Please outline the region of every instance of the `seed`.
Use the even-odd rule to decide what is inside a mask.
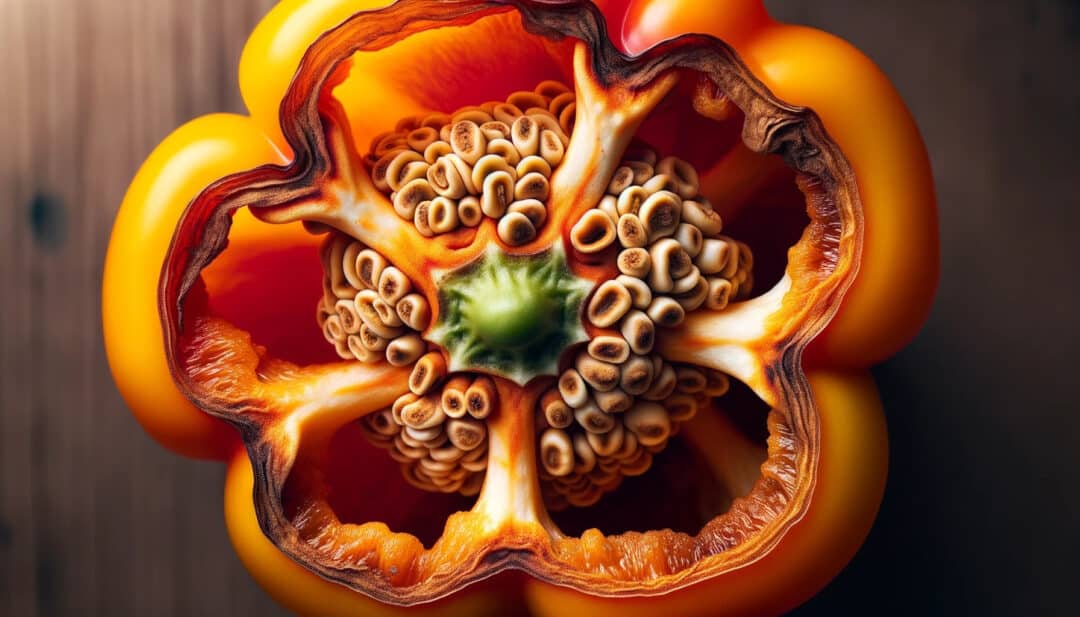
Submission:
[[[598,360],[585,353],[581,353],[576,358],[575,367],[583,379],[594,389],[600,391],[610,391],[618,385],[620,377],[619,366]]]
[[[658,326],[670,328],[676,327],[682,322],[685,317],[685,312],[681,305],[670,297],[656,297],[646,311],[648,315]]]
[[[648,390],[640,396],[649,400],[662,400],[670,396],[675,389],[677,382],[676,372],[671,365],[666,363],[658,371],[654,368],[655,379]]]
[[[384,409],[368,415],[363,418],[364,425],[380,435],[388,437],[392,437],[400,432],[401,428],[394,420],[391,410]]]
[[[361,327],[360,331],[357,337],[359,342],[366,350],[374,352],[381,351],[385,349],[390,339],[379,336],[368,324],[364,323]]]
[[[652,264],[648,277],[649,286],[656,292],[671,292],[674,283],[672,269],[673,262],[681,261],[685,254],[678,242],[670,238],[664,238],[653,244],[649,252]]]
[[[508,212],[514,212],[522,214],[526,216],[535,228],[539,228],[546,220],[547,214],[547,210],[544,204],[540,201],[536,199],[524,199],[522,200],[513,202],[508,208]]]
[[[474,381],[468,388],[465,393],[466,405],[467,412],[473,417],[477,419],[482,419],[487,417],[493,411],[497,404],[497,394],[495,384],[489,377],[481,376]]]
[[[537,92],[552,97],[548,105],[548,110],[557,117],[564,108],[575,100],[575,96],[573,92],[566,91],[563,85],[564,91],[557,93],[553,93],[549,90],[541,91],[538,86]]]
[[[687,254],[692,258],[697,256],[700,252],[702,247],[703,237],[701,230],[697,226],[684,222],[678,225],[673,236]]]
[[[653,320],[645,313],[639,310],[634,310],[627,313],[620,327],[620,332],[634,353],[643,355],[651,351],[655,342],[655,326]]]
[[[597,209],[607,215],[610,220],[616,224],[620,216],[617,210],[617,202],[615,197],[610,195],[606,195],[602,197]]]
[[[429,450],[429,455],[432,460],[442,462],[455,462],[461,458],[464,453],[464,451],[458,448],[452,444]]]
[[[574,419],[573,413],[571,409],[562,398],[560,393],[557,389],[547,390],[540,400],[539,404],[547,424],[552,427],[561,429],[570,426]]]
[[[513,170],[513,166],[518,165],[521,160],[521,156],[510,140],[508,132],[505,138],[496,138],[489,141],[487,149],[488,155],[495,155],[496,158],[502,158],[507,168],[506,170]],[[479,162],[474,166],[473,175],[474,184],[481,185],[477,180],[478,176],[475,169],[484,163]]]
[[[353,301],[341,299],[335,303],[334,308],[338,321],[343,332],[342,336],[358,333],[363,323],[356,309]]]
[[[605,392],[595,392],[593,396],[596,403],[599,408],[606,413],[619,413],[625,411],[631,407],[633,403],[633,398],[624,391],[618,388]]]
[[[647,245],[648,241],[648,235],[641,221],[635,214],[629,213],[622,215],[619,219],[617,225],[617,233],[620,243],[625,247],[643,247]]]
[[[601,284],[591,298],[587,307],[586,315],[590,322],[599,327],[605,328],[614,325],[631,308],[632,302],[630,294],[625,287],[613,280],[608,280]]]
[[[392,328],[396,328],[404,324],[396,312],[396,308],[386,302],[382,298],[378,298],[372,301],[372,306],[378,316],[380,321],[387,326]]]
[[[623,444],[625,432],[622,422],[614,422],[610,430],[603,433],[595,433],[591,432],[586,434],[586,438],[590,446],[596,454],[602,457],[611,456],[620,450]]]
[[[483,220],[483,213],[480,204],[480,200],[474,196],[468,196],[461,199],[457,205],[457,216],[461,224],[467,227],[475,227]]]
[[[671,292],[676,295],[679,295],[691,292],[697,287],[701,277],[699,269],[695,266],[691,266],[690,271],[681,277],[674,280]]]
[[[494,218],[498,218],[502,216],[513,199],[514,189],[514,179],[509,171],[501,170],[495,170],[483,178],[483,189],[480,201],[481,209],[485,215]]]
[[[517,105],[507,102],[500,102],[493,105],[492,110],[492,114],[496,121],[502,122],[511,126],[517,118],[524,114]]]
[[[607,191],[612,195],[619,195],[627,188],[633,184],[634,171],[629,167],[624,165],[616,169],[608,186]]]
[[[424,152],[427,147],[439,139],[439,132],[435,127],[429,126],[422,126],[410,132],[406,138],[406,142],[413,151],[420,152]]]
[[[708,288],[705,303],[706,307],[712,310],[723,310],[727,305],[731,296],[732,286],[729,280],[721,278],[710,278],[708,281]]]
[[[436,195],[435,190],[430,182],[424,179],[414,179],[395,193],[393,200],[394,211],[404,220],[413,220],[417,208],[420,203],[433,199]],[[432,173],[434,166],[428,170],[428,175]]]
[[[569,436],[566,432],[556,428],[549,428],[542,433],[540,440],[540,456],[543,467],[553,476],[560,477],[570,474],[574,466],[574,453],[573,444]]]
[[[378,336],[387,339],[393,339],[402,333],[402,328],[389,326],[383,322],[378,311],[375,307],[375,303],[382,300],[374,290],[362,290],[355,297],[354,304],[358,314],[366,326]]]
[[[670,156],[661,160],[656,166],[657,173],[667,175],[673,179],[676,184],[678,194],[684,199],[689,199],[695,196],[699,189],[699,180],[697,171],[686,161]]]
[[[558,389],[564,401],[571,407],[579,407],[585,404],[588,398],[588,391],[581,375],[575,369],[568,369],[561,374],[558,383]]]
[[[418,232],[425,237],[432,237],[436,233],[430,228],[429,221],[429,214],[431,201],[423,201],[417,205],[413,215],[413,223]]]
[[[676,301],[682,306],[685,312],[689,313],[699,308],[705,302],[709,290],[707,280],[699,275],[693,288],[686,292],[675,296]]]
[[[392,366],[404,366],[416,361],[424,351],[425,344],[422,338],[416,334],[408,334],[394,339],[387,346],[385,350],[386,359]]]
[[[415,429],[429,429],[441,425],[446,419],[436,396],[433,394],[422,397],[411,403],[404,405],[401,409],[400,414],[402,422],[408,427]]]
[[[430,308],[429,304],[424,296],[418,293],[409,293],[399,300],[395,308],[398,318],[406,325],[413,330],[422,331],[429,325],[431,316]]]
[[[451,199],[459,199],[467,193],[467,187],[457,168],[453,163],[453,153],[443,156],[427,169],[427,181],[433,190],[438,194]]]
[[[451,462],[443,461],[437,461],[430,457],[430,452],[428,457],[418,460],[419,465],[427,472],[433,476],[433,480],[437,482],[441,480],[444,481],[448,480],[447,475],[451,471],[459,468]]]
[[[476,123],[466,120],[455,123],[452,127],[449,141],[454,153],[471,166],[475,164],[485,153],[487,140]]]
[[[639,444],[636,435],[629,431],[624,430],[624,437],[622,446],[619,451],[613,454],[612,458],[617,461],[623,461],[635,456],[639,450]]]
[[[620,386],[622,390],[631,395],[637,395],[646,392],[651,386],[654,374],[654,365],[648,358],[639,355],[631,358],[620,367]]]
[[[510,136],[510,128],[509,124],[498,120],[494,120],[480,124],[480,129],[484,136],[489,140],[488,145],[488,152],[492,152],[490,141],[497,139],[508,140]]]
[[[347,337],[345,346],[347,353],[357,360],[368,363],[377,361],[382,355],[367,349],[366,349],[362,343],[359,335],[351,335]],[[341,357],[349,359],[340,348],[340,342],[335,342],[335,347]]]
[[[665,174],[656,174],[642,184],[642,188],[650,195],[660,192],[667,192],[672,193],[677,199],[677,184],[673,178]]]
[[[670,434],[671,430],[670,418],[664,408],[656,403],[646,402],[639,402],[624,415],[625,427],[635,434],[640,444],[644,446],[656,445],[664,442]]]
[[[576,121],[576,102],[571,102],[563,108],[558,115],[559,124],[564,134],[571,134]]]
[[[597,462],[595,453],[589,444],[586,437],[580,433],[573,436],[573,446],[577,461],[574,467],[573,472],[578,475],[583,475],[588,473],[594,469]]]
[[[429,228],[436,234],[448,233],[459,226],[457,203],[444,197],[438,197],[430,202],[427,220]]]
[[[685,393],[690,394],[698,393],[703,391],[707,385],[705,373],[701,370],[690,366],[681,366],[675,369],[678,390]]]
[[[424,395],[436,385],[445,376],[446,368],[445,360],[441,352],[433,351],[421,357],[413,367],[409,379],[409,386],[411,391],[419,395]]]
[[[371,177],[374,184],[381,191],[390,191],[390,187],[387,179],[387,171],[389,166],[401,151],[399,150],[381,152],[377,148],[373,153],[379,157],[372,166]]]
[[[342,254],[342,276],[350,286],[356,289],[363,289],[365,286],[358,274],[356,261],[358,256],[363,249],[363,245],[358,242],[350,242],[345,248]]]
[[[443,156],[452,153],[452,149],[449,143],[439,140],[428,145],[424,150],[424,159],[429,165],[434,163]]]
[[[386,181],[392,191],[398,191],[410,181],[426,177],[426,172],[429,166],[424,160],[420,153],[411,150],[407,150],[399,153],[394,157],[386,168]]]
[[[707,396],[714,397],[722,396],[727,393],[730,387],[730,382],[729,378],[725,373],[712,369],[707,369],[705,373],[706,377],[706,385],[704,392]]]
[[[404,407],[420,399],[420,397],[410,392],[406,392],[397,398],[392,405],[391,410],[392,417],[395,422],[400,425],[404,425],[401,414]]]
[[[463,375],[456,375],[449,380],[443,387],[441,398],[441,405],[443,410],[446,415],[452,418],[459,418],[467,415],[467,409],[465,392],[471,383],[471,378]]]
[[[630,276],[638,278],[643,278],[650,273],[652,265],[652,259],[649,252],[643,248],[628,248],[620,252],[617,258],[616,265],[621,273]]]
[[[500,220],[497,226],[497,234],[502,241],[511,246],[519,246],[527,243],[535,238],[536,234],[536,229],[528,217],[519,212],[507,212]]]
[[[538,173],[546,178],[550,176],[552,172],[552,167],[540,156],[533,155],[522,158],[516,165],[515,170],[517,177],[523,177],[532,173]]]
[[[449,129],[452,125],[462,121],[470,121],[479,125],[492,120],[492,115],[478,106],[471,106],[460,109],[452,115],[451,122],[442,128]]]
[[[639,476],[646,472],[651,467],[652,455],[647,451],[639,448],[635,456],[624,461],[621,466],[621,473],[627,477]]]
[[[549,185],[547,177],[538,172],[531,172],[524,175],[520,176],[514,188],[514,195],[515,199],[520,200],[532,199],[542,201],[548,199],[549,189]]]
[[[458,418],[454,419],[449,419],[446,423],[446,433],[450,442],[456,447],[465,451],[470,451],[475,449],[483,443],[486,436],[486,425],[479,421],[469,418]]]
[[[691,200],[685,200],[682,204],[682,219],[686,222],[700,229],[705,236],[714,236],[722,230],[722,220],[719,214],[714,211],[711,206],[699,201]]]
[[[536,122],[529,116],[521,116],[514,120],[511,129],[511,138],[514,145],[518,151],[522,156],[529,156],[537,153],[539,146],[539,135],[540,129]]]
[[[634,171],[634,184],[639,185],[643,184],[655,174],[653,164],[645,161],[632,160],[625,163],[628,166]]]
[[[584,254],[596,253],[605,249],[616,240],[616,231],[614,223],[605,213],[596,209],[592,209],[587,211],[571,229],[570,237],[573,247]]]
[[[540,136],[540,153],[543,158],[549,165],[554,166],[559,164],[565,156],[565,147],[560,136],[557,132],[550,130],[543,130]]]
[[[416,445],[428,448],[441,446],[447,441],[447,437],[441,422],[432,426],[424,428],[416,428],[406,425],[402,431],[402,435],[407,438],[412,440]],[[406,410],[410,407],[406,405]]]
[[[363,283],[363,288],[374,289],[377,287],[379,278],[383,270],[387,265],[387,261],[381,254],[369,249],[365,249],[358,254],[355,261],[355,268],[358,279]]]
[[[406,460],[417,460],[427,455],[428,449],[423,447],[409,445],[405,440],[404,435],[404,430],[394,438],[393,445],[394,450],[403,455]]]
[[[589,342],[587,349],[589,354],[595,359],[616,364],[620,364],[626,360],[629,356],[630,350],[629,346],[625,340],[621,338],[613,336],[597,336]]]
[[[323,258],[324,268],[329,272],[327,277],[331,294],[337,298],[348,299],[355,295],[356,289],[345,279],[343,271],[343,261],[345,252],[350,242],[347,236],[336,235],[333,240],[324,244],[319,254]]]
[[[725,240],[713,238],[707,238],[703,240],[701,251],[694,259],[694,264],[698,266],[702,274],[706,275],[715,274],[724,270],[731,259],[731,245]]]
[[[642,204],[638,213],[644,228],[650,240],[668,236],[673,234],[680,221],[681,213],[681,206],[678,196],[666,190],[661,190],[649,196]]]
[[[617,210],[620,216],[624,214],[638,214],[643,203],[649,196],[642,187],[632,185],[619,193],[616,204]]]
[[[392,266],[387,266],[380,275],[378,286],[379,296],[390,305],[394,305],[411,290],[411,283],[404,273]]]
[[[698,404],[695,398],[687,394],[680,394],[669,397],[665,402],[664,405],[668,412],[670,419],[674,422],[685,422],[693,418],[696,414],[698,410]]]
[[[645,282],[638,278],[620,273],[614,280],[625,287],[630,294],[633,308],[644,309],[648,307],[652,300],[652,291]]]

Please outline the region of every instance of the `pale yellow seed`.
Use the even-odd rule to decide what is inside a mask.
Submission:
[[[419,335],[413,334],[408,334],[394,339],[388,344],[385,350],[386,359],[392,366],[405,366],[417,360],[424,351],[426,346],[423,340]]]
[[[625,427],[635,434],[639,443],[644,446],[657,445],[666,441],[671,431],[671,424],[669,415],[663,407],[657,404],[649,402],[640,402],[624,414]]]
[[[429,304],[424,296],[418,293],[410,293],[405,296],[396,304],[395,309],[400,320],[411,329],[419,331],[426,329],[430,322],[431,313]]]
[[[633,308],[644,310],[649,306],[652,300],[652,292],[647,283],[639,278],[624,274],[620,274],[615,280],[624,286],[630,294]]]
[[[526,216],[536,229],[541,227],[547,219],[547,209],[543,202],[536,199],[527,198],[511,203],[507,210],[509,212],[522,214]]]
[[[653,320],[645,313],[639,310],[633,310],[627,313],[620,326],[620,331],[632,351],[636,354],[645,354],[651,351],[655,342],[655,328]]]
[[[588,399],[588,390],[582,376],[575,369],[568,369],[561,374],[558,383],[558,389],[564,401],[571,407],[579,407],[585,404]]]
[[[605,328],[613,325],[621,319],[632,306],[632,300],[628,290],[615,280],[608,280],[601,284],[592,296],[587,306],[586,315],[589,321],[598,327]]]
[[[528,217],[519,212],[507,212],[500,220],[497,226],[497,234],[502,241],[511,246],[519,246],[527,243],[535,238],[536,234],[536,229]]]
[[[549,428],[542,433],[540,440],[540,459],[545,470],[552,475],[558,477],[566,476],[572,472],[574,467],[574,450],[572,441],[566,432],[557,428]]]
[[[614,223],[607,215],[596,209],[587,211],[572,228],[570,233],[571,243],[576,250],[587,254],[600,252],[610,246],[616,239],[616,231]]]
[[[601,335],[594,338],[588,343],[587,348],[588,353],[595,359],[616,364],[620,364],[629,358],[630,350],[629,344],[622,338],[614,336]]]
[[[575,363],[576,370],[587,384],[595,390],[603,392],[612,390],[619,384],[620,376],[620,370],[617,365],[595,359],[586,353],[582,353],[577,356]]]

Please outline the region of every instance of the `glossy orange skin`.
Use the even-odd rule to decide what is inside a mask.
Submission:
[[[867,226],[859,274],[830,326],[808,348],[805,364],[821,420],[821,465],[810,510],[769,554],[753,564],[692,587],[655,598],[603,599],[529,580],[523,590],[533,612],[540,615],[773,615],[801,603],[828,582],[853,555],[872,523],[885,482],[887,442],[881,404],[866,367],[897,352],[924,322],[937,281],[938,253],[935,203],[928,159],[916,127],[894,88],[872,62],[845,42],[821,31],[773,22],[759,0],[601,0],[611,36],[627,53],[636,53],[664,39],[692,31],[714,35],[731,45],[760,80],[780,99],[814,109],[854,170]],[[277,107],[306,48],[322,33],[355,12],[384,5],[384,0],[284,0],[265,17],[248,41],[241,60],[240,85],[250,116],[212,115],[185,124],[159,145],[140,169],[120,208],[106,260],[103,288],[103,322],[109,362],[120,391],[142,425],[155,439],[182,455],[230,461],[226,489],[226,520],[235,548],[256,580],[278,601],[302,615],[480,614],[497,608],[489,595],[463,593],[456,601],[416,611],[386,607],[314,575],[280,554],[260,532],[252,507],[250,469],[234,431],[196,409],[174,386],[163,352],[156,297],[160,267],[179,216],[191,198],[217,178],[266,163],[284,163],[288,155],[277,120]],[[209,289],[229,284],[230,260],[312,242],[297,226],[266,226],[241,213],[236,216],[227,250],[206,277]],[[360,97],[355,89],[337,92],[344,105],[373,120],[389,121],[418,110],[416,103],[392,89],[380,88]],[[392,61],[402,63],[423,50],[406,40]],[[358,73],[377,83],[378,67],[358,58]]]

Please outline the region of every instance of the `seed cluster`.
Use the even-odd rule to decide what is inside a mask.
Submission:
[[[398,398],[392,407],[364,417],[360,424],[371,442],[390,451],[390,455],[401,464],[403,474],[410,483],[427,490],[473,494],[479,491],[486,462],[487,443],[486,426],[482,421],[497,404],[494,383],[487,377],[472,378],[462,375],[446,381],[446,363],[441,351],[430,351],[420,334],[428,327],[431,317],[430,305],[422,294],[413,292],[412,282],[383,256],[342,233],[332,232],[320,251],[324,269],[323,296],[318,305],[318,320],[324,335],[343,359],[375,362],[384,359],[394,366],[412,366],[409,381],[410,392]]]
[[[576,106],[574,93],[561,83],[550,81],[541,83],[534,91],[513,92],[506,101],[461,108],[452,114],[434,113],[424,117],[408,117],[399,122],[394,130],[374,138],[368,158],[376,187],[389,193],[398,216],[413,223],[421,235],[430,236],[451,232],[461,226],[476,227],[486,217],[496,220],[498,237],[512,247],[530,242],[547,219],[547,201],[550,188],[550,176],[563,159],[574,120]]]
[[[615,247],[618,276],[597,286],[586,307],[585,319],[608,334],[597,336],[574,355],[552,389],[543,395],[536,410],[545,497],[550,508],[592,505],[606,492],[614,490],[625,476],[639,475],[649,468],[652,458],[709,397],[722,395],[729,388],[728,376],[710,369],[670,363],[653,351],[659,329],[679,326],[691,310],[722,310],[732,298],[744,296],[751,290],[752,256],[748,246],[721,235],[722,219],[699,193],[699,179],[692,165],[675,157],[659,158],[654,150],[638,146],[626,155],[598,206],[586,212],[570,231],[571,244],[585,257]]]
[[[398,398],[392,407],[363,417],[361,426],[372,443],[389,451],[390,456],[400,463],[404,478],[418,488],[429,491],[475,495],[481,488],[487,463],[487,426],[483,420],[497,407],[497,394],[493,380],[485,376],[476,377],[459,373],[447,380],[445,361],[440,351],[432,351],[421,358],[413,368],[409,381],[410,392]]]
[[[318,305],[317,319],[326,340],[332,344],[341,358],[372,362],[384,358],[394,366],[404,366],[416,361],[426,351],[426,344],[419,334],[430,324],[431,313],[430,306],[423,294],[412,292],[412,283],[402,271],[391,265],[384,256],[343,234],[333,232],[321,248],[324,275],[323,296]]]

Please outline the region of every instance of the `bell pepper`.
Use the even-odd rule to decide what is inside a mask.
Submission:
[[[938,256],[935,204],[927,156],[912,118],[882,72],[850,45],[824,32],[773,21],[759,0],[455,1],[283,0],[257,26],[241,57],[240,88],[249,115],[215,114],[184,124],[158,146],[139,170],[118,212],[104,268],[103,328],[110,367],[125,401],[150,435],[181,455],[226,461],[225,516],[232,544],[257,582],[288,609],[310,615],[484,614],[589,615],[771,615],[790,609],[814,594],[850,560],[871,525],[884,488],[888,444],[880,401],[867,367],[899,351],[924,321],[936,284]]]

